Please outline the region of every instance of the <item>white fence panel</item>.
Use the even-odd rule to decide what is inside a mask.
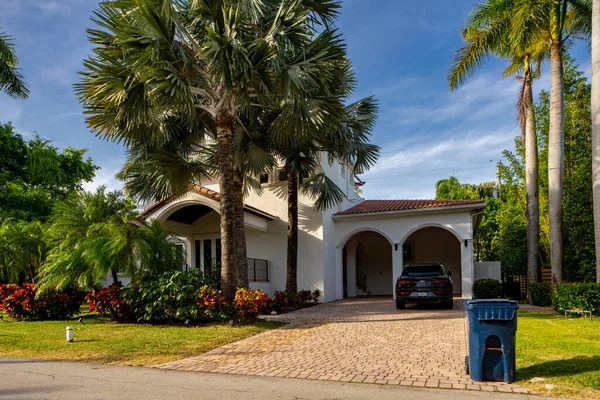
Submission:
[[[503,280],[502,279],[501,274],[501,262],[497,261],[493,262],[475,262],[474,264],[475,276],[475,280],[484,279],[495,279],[499,281]]]

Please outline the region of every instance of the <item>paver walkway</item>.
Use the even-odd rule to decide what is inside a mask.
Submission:
[[[456,299],[454,311],[410,306],[405,310],[396,310],[391,298],[368,298],[347,300],[324,304],[290,313],[268,318],[291,323],[284,327],[224,346],[199,356],[160,365],[156,368],[192,371],[297,378],[349,382],[377,383],[381,384],[523,393],[527,393],[526,389],[513,385],[493,382],[481,383],[471,381],[464,371],[464,358],[466,354],[466,338],[464,312],[461,307],[462,301]]]

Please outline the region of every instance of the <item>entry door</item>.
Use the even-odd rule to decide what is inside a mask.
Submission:
[[[213,266],[220,266],[221,256],[221,238],[211,238],[209,239],[197,239],[194,244],[195,254],[195,267],[203,269],[206,272],[210,271]]]

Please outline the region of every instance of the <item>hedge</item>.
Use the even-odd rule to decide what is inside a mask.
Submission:
[[[596,283],[562,283],[555,287],[552,294],[552,306],[555,311],[562,313],[566,310],[581,309],[591,311],[596,315],[600,315],[600,284]]]
[[[473,285],[473,299],[498,299],[503,297],[503,291],[502,284],[498,280],[492,279],[481,279],[476,281]]]
[[[551,306],[552,302],[552,285],[548,283],[532,283],[529,288],[532,304],[536,306],[542,306],[546,307]]]

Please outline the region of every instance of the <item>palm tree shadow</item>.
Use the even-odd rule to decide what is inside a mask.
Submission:
[[[305,231],[312,233],[316,232],[321,226],[321,218],[317,218],[319,213],[315,212],[311,207],[303,203],[299,203],[298,206],[298,222],[300,227]]]
[[[554,377],[567,376],[581,373],[592,372],[600,372],[600,356],[578,356],[569,359],[557,360],[532,365],[525,368],[517,368],[517,373],[520,379],[528,380],[534,377]]]

